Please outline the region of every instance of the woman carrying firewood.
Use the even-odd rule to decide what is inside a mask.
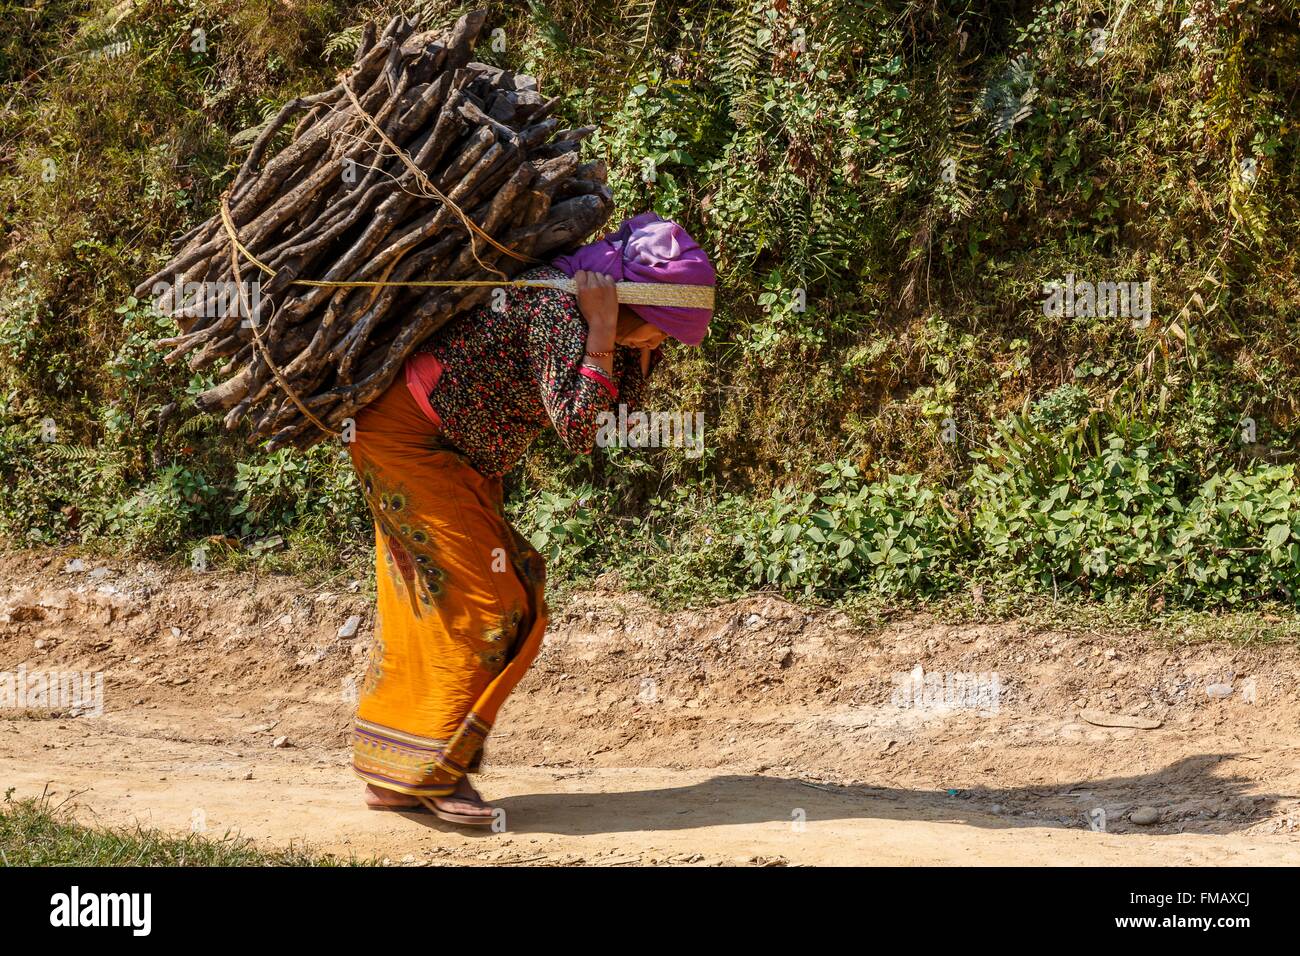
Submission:
[[[615,232],[520,278],[574,278],[578,294],[547,288],[509,287],[502,303],[473,310],[440,329],[406,364],[403,376],[358,416],[350,454],[376,522],[378,611],[370,661],[353,726],[354,771],[366,782],[365,801],[377,810],[428,809],[446,821],[490,827],[495,814],[466,778],[479,767],[485,739],[503,702],[527,670],[539,650],[547,620],[543,559],[508,522],[503,511],[502,480],[548,423],[572,452],[590,453],[601,414],[622,403],[636,408],[667,336],[693,347],[703,341],[710,316],[715,273],[704,252],[681,227],[649,212],[624,222]],[[615,281],[660,283],[662,305],[619,305]]]

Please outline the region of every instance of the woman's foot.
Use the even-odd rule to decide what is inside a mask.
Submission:
[[[437,808],[445,812],[461,816],[491,819],[495,808],[483,801],[480,794],[472,785],[467,777],[462,777],[451,795],[432,798]]]
[[[441,811],[458,816],[487,820],[492,819],[495,808],[484,802],[467,777],[462,777],[451,795],[430,798],[432,803]],[[423,804],[420,798],[368,785],[364,795],[365,802],[370,808],[385,810],[421,809]]]

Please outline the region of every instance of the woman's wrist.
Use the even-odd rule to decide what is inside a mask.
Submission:
[[[612,379],[615,344],[615,328],[612,322],[607,329],[603,323],[593,325],[589,328],[586,340],[584,363],[600,371]]]
[[[611,351],[615,348],[616,323],[609,323],[607,327],[604,323],[589,327],[586,339],[586,349],[588,353],[598,353]]]

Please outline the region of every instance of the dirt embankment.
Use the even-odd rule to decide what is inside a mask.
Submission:
[[[659,613],[635,595],[584,593],[554,616],[543,653],[499,720],[481,787],[507,810],[509,832],[484,838],[460,835],[417,816],[368,813],[358,806],[359,784],[347,771],[346,734],[368,647],[372,610],[354,585],[314,591],[291,579],[178,570],[147,563],[75,559],[51,551],[0,555],[0,672],[104,674],[102,715],[56,706],[0,711],[0,787],[79,794],[79,813],[102,822],[141,821],[171,829],[236,830],[269,841],[307,840],[322,848],[417,862],[759,862],[1135,863],[1300,862],[1300,652],[1296,648],[1193,645],[1002,624],[953,626],[918,613],[866,634],[840,613],[809,612],[765,596],[703,611]]]

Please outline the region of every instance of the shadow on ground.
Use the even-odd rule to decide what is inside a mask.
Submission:
[[[1254,782],[1248,778],[1214,773],[1233,754],[1190,756],[1150,774],[1091,779],[1055,785],[1009,788],[976,788],[946,792],[856,785],[840,786],[762,775],[724,775],[687,786],[646,790],[528,794],[491,800],[505,812],[511,833],[583,836],[619,832],[688,830],[702,827],[770,823],[822,822],[871,818],[900,821],[950,822],[991,829],[1010,829],[1030,826],[1104,830],[1109,833],[1229,833],[1244,830],[1270,817],[1279,802],[1294,795],[1248,793]],[[1154,825],[1137,825],[1128,819],[1130,812],[1146,805],[1161,811]],[[428,826],[448,826],[423,813],[417,817]],[[581,786],[580,774],[568,779]]]

